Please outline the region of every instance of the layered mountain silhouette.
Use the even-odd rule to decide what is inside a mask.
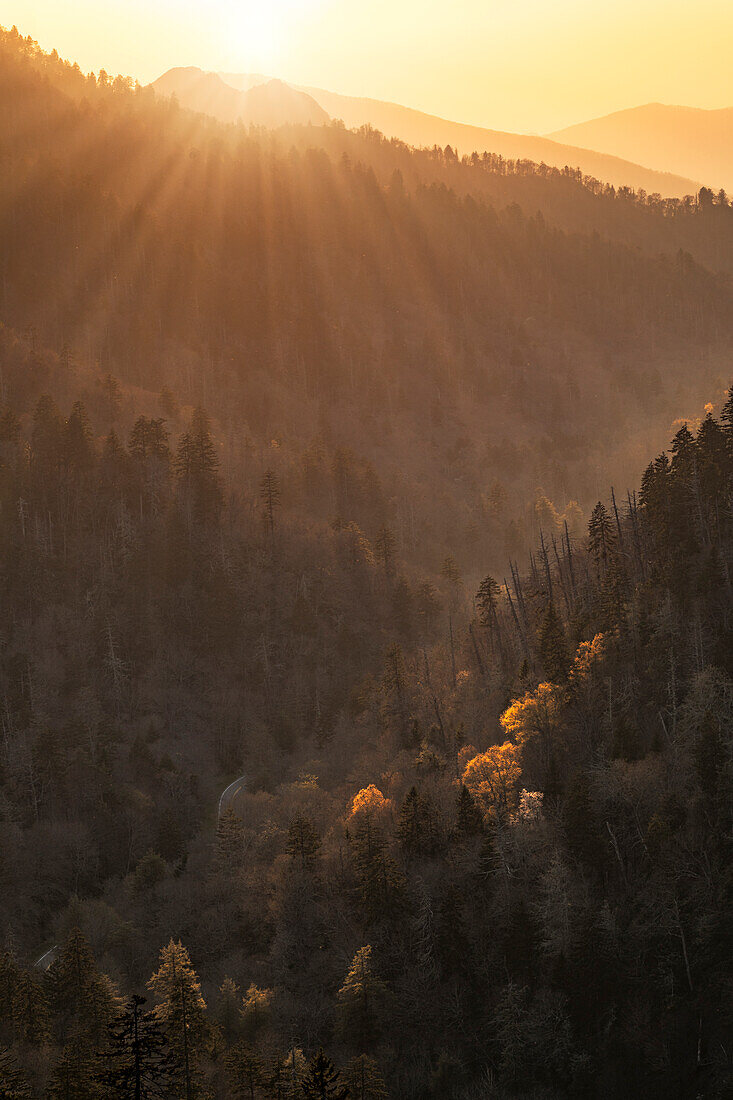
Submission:
[[[643,163],[656,170],[683,174],[701,180],[711,188],[733,190],[733,108],[711,110],[654,103],[621,111],[560,130],[548,135],[550,139],[578,144],[600,152],[633,160],[643,159]]]
[[[669,196],[680,196],[698,191],[700,185],[695,179],[654,170],[618,157],[559,142],[546,137],[508,133],[451,121],[390,102],[342,95],[319,88],[284,85],[255,74],[205,73],[196,69],[172,69],[153,84],[160,94],[175,94],[183,105],[226,121],[252,121],[247,112],[260,87],[270,88],[274,83],[293,94],[290,100],[283,91],[277,98],[277,109],[271,112],[269,122],[257,120],[258,124],[274,126],[290,122],[325,123],[329,117],[342,120],[349,129],[367,125],[416,147],[451,146],[460,154],[489,151],[510,160],[527,160],[560,168],[567,166],[580,169],[583,173],[617,186],[627,186]]]
[[[182,106],[217,118],[222,121],[231,123],[241,121],[247,124],[274,128],[285,124],[322,125],[329,121],[329,116],[313,97],[276,79],[254,78],[248,87],[240,89],[227,84],[218,74],[205,72],[195,67],[172,69],[154,82],[153,86],[158,93],[165,95],[175,94]]]

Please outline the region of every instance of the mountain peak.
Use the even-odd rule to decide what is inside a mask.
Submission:
[[[175,94],[182,106],[200,113],[209,114],[226,123],[242,122],[246,124],[274,128],[289,124],[303,124],[324,125],[330,120],[327,112],[307,93],[293,88],[277,78],[261,78],[261,82],[242,88],[233,87],[218,74],[204,71],[194,66],[171,68],[151,85],[158,94],[169,96]]]
[[[548,135],[552,140],[572,142],[603,153],[641,161],[652,169],[681,173],[701,181],[710,187],[733,190],[733,108],[706,108],[672,105],[655,102],[619,111],[566,128]]]

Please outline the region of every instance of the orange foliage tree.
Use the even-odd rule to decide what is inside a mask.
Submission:
[[[463,783],[479,801],[486,815],[497,821],[503,821],[510,817],[516,810],[518,798],[518,784],[521,774],[517,747],[509,741],[501,745],[492,746],[486,751],[475,756],[467,763],[463,775]]]
[[[374,816],[388,811],[391,807],[391,800],[384,797],[382,793],[374,784],[362,789],[353,797],[350,814],[351,818],[363,814]]]
[[[535,690],[527,693],[520,699],[514,701],[501,716],[500,722],[506,734],[514,740],[520,751],[523,767],[534,765],[539,768],[541,780],[546,781],[555,761],[557,735],[563,701],[563,690],[556,685],[542,682]]]

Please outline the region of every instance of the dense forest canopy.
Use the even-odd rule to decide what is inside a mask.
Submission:
[[[676,206],[610,190],[567,173],[421,150],[335,127],[260,132],[210,123],[117,78],[89,77],[10,31],[0,43],[0,187],[0,599],[0,1096],[93,1100],[125,1096],[286,1098],[728,1097],[733,1086],[731,936],[733,803],[732,562],[733,419],[728,199],[705,194]],[[244,788],[229,802],[220,795],[239,776]]]

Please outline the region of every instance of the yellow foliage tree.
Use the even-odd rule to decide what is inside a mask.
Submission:
[[[247,1032],[251,1036],[270,1023],[273,994],[273,990],[258,987],[254,982],[249,987],[243,999],[241,1012]]]
[[[607,647],[607,637],[602,633],[597,633],[591,641],[580,642],[569,675],[569,679],[572,684],[586,679],[592,675],[605,656]]]
[[[391,800],[384,797],[382,793],[373,783],[360,790],[353,799],[350,814],[352,818],[358,815],[367,814],[374,816],[388,811],[391,807]]]
[[[572,723],[576,730],[578,739],[586,752],[596,751],[606,727],[605,717],[609,707],[609,685],[607,664],[608,650],[608,636],[598,632],[591,641],[584,641],[579,646],[568,676],[569,700],[572,716]]]
[[[516,811],[518,796],[518,785],[521,775],[518,748],[510,742],[506,742],[502,745],[491,746],[486,752],[477,755],[467,763],[463,775],[463,783],[480,803],[486,815],[498,821],[504,821]]]
[[[514,701],[501,716],[501,725],[508,737],[513,738],[520,750],[523,764],[537,757],[546,779],[551,767],[556,747],[556,739],[563,699],[563,690],[556,685],[549,683],[541,683],[535,690],[527,693],[520,699]]]

